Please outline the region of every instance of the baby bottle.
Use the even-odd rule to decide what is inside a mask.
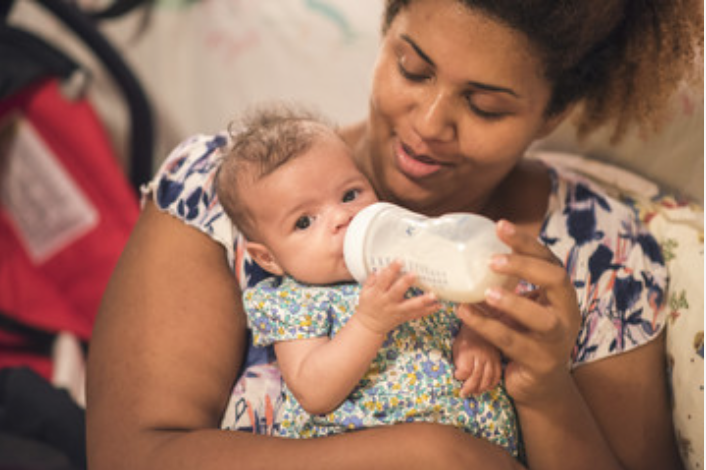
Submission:
[[[488,287],[508,284],[508,278],[491,270],[488,262],[494,254],[507,253],[511,250],[496,237],[494,222],[484,217],[468,213],[452,213],[436,218],[430,218],[389,203],[380,202],[367,207],[356,215],[349,226],[344,240],[344,258],[350,273],[361,284],[370,273],[385,267],[395,260],[402,263],[404,272],[415,272],[420,288],[434,292],[439,298],[455,302],[470,303],[482,301]]]

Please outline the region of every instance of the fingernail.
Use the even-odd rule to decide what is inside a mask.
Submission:
[[[494,301],[496,302],[500,300],[502,296],[502,294],[498,288],[492,287],[494,288],[488,288],[485,292],[485,296],[486,300],[490,301]]]
[[[506,255],[494,255],[490,260],[490,265],[493,267],[498,267],[496,268],[502,267],[508,264],[508,259]]]
[[[503,219],[498,222],[500,230],[504,233],[508,235],[511,235],[515,233],[515,225],[508,221]]]

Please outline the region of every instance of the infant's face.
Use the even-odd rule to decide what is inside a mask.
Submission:
[[[248,192],[248,202],[256,219],[257,231],[281,268],[287,273],[303,283],[324,284],[353,280],[344,262],[343,247],[345,234],[353,216],[363,208],[378,200],[367,178],[355,166],[348,147],[334,133],[324,135],[304,154],[293,159],[260,180]]]

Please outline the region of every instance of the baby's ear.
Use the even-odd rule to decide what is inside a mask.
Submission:
[[[268,248],[262,244],[254,242],[246,242],[246,248],[253,260],[261,267],[267,271],[275,275],[280,276],[284,275],[284,271],[276,260],[274,256]]]

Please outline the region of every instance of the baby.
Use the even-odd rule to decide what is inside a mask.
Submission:
[[[223,160],[216,181],[219,200],[235,225],[245,234],[247,252],[260,266],[274,275],[244,292],[244,304],[256,345],[273,344],[285,384],[284,412],[279,434],[290,437],[314,437],[367,427],[414,421],[437,422],[452,425],[497,444],[517,456],[518,430],[512,404],[500,384],[501,366],[498,351],[461,324],[454,313],[454,305],[438,301],[433,294],[418,292],[413,273],[403,273],[399,262],[371,275],[362,286],[354,282],[344,262],[343,245],[346,229],[357,212],[378,200],[370,183],[356,166],[350,151],[332,127],[313,114],[282,106],[260,109],[245,119],[232,135],[232,147]],[[454,376],[454,357],[469,366],[461,379],[472,382],[470,396],[460,392],[463,384]]]

